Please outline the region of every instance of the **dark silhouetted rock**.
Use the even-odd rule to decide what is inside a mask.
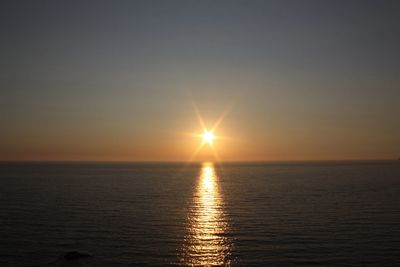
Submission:
[[[81,258],[85,258],[92,257],[90,254],[76,251],[71,251],[64,254],[64,259],[67,260],[76,260]]]

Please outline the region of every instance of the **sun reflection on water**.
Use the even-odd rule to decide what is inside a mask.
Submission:
[[[224,206],[223,199],[218,186],[218,177],[212,163],[203,163],[201,171],[193,197],[193,202],[188,214],[187,235],[185,239],[184,251],[181,260],[184,265],[195,266],[229,266],[230,264],[232,242],[227,236],[229,226],[224,213]]]

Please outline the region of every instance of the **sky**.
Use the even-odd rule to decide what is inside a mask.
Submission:
[[[400,1],[218,1],[206,0],[188,1],[20,1],[2,1],[0,12],[0,160],[170,161],[207,160],[215,156],[208,144],[194,154],[202,139],[193,135],[203,132],[194,107],[198,110],[209,129],[222,114],[226,115],[215,131],[215,135],[222,136],[213,143],[219,160],[230,161],[381,159],[397,159],[400,152]]]

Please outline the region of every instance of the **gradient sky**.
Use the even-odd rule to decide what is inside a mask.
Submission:
[[[340,159],[393,159],[400,156],[400,1],[206,1],[160,1],[2,1],[0,13],[0,160],[118,160],[131,161],[154,160],[188,160],[201,140],[186,134],[202,132],[191,102],[196,104],[208,127],[231,105],[230,111],[215,133],[231,139],[216,141],[215,146],[222,160],[317,160]],[[204,147],[197,159],[206,159],[211,156],[209,147]]]

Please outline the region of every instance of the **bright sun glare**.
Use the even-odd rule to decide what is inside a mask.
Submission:
[[[220,158],[214,143],[215,140],[226,139],[226,137],[214,134],[222,122],[225,117],[228,113],[230,109],[230,107],[224,110],[224,111],[214,123],[206,125],[199,111],[193,102],[193,106],[198,120],[203,131],[196,134],[193,133],[188,135],[197,138],[195,139],[201,138],[202,141],[199,144],[191,156],[189,162],[193,160],[206,144],[208,145],[208,151],[212,152],[216,161],[220,161]]]
[[[213,133],[209,131],[205,131],[202,136],[203,138],[203,142],[210,144],[212,144],[214,139],[214,137]]]

